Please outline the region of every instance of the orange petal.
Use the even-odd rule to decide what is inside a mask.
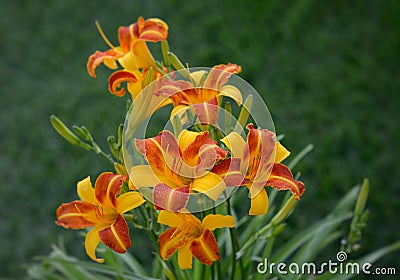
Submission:
[[[222,177],[227,187],[239,186],[242,185],[242,184],[244,177],[240,169],[240,166],[241,162],[239,158],[230,158],[226,159],[221,162],[217,163],[211,171],[216,174],[217,174]]]
[[[248,149],[245,149],[243,162],[249,162],[249,165],[246,178],[254,182],[259,181],[266,181],[272,167],[273,161],[273,157],[275,149],[275,134],[271,132],[266,129],[255,129],[253,124],[249,124],[245,127],[249,130],[247,138]]]
[[[134,37],[134,24],[132,24],[128,26],[120,26],[118,29],[118,37],[120,45],[121,48],[124,53],[128,53],[134,40],[138,39]]]
[[[116,221],[109,227],[99,231],[99,236],[101,241],[106,245],[116,252],[121,253],[125,253],[127,249],[131,246],[131,243],[129,235],[129,229],[127,224],[124,218],[119,214],[118,215]]]
[[[229,78],[232,74],[236,74],[241,72],[241,68],[240,66],[235,64],[230,63],[227,65],[222,64],[213,67],[207,77],[204,83],[204,87],[213,89],[218,90],[227,82]]]
[[[136,83],[140,83],[140,77],[136,74],[132,72],[124,70],[121,70],[114,72],[109,78],[108,82],[109,86],[109,91],[119,97],[124,96],[125,92],[125,89],[120,85],[125,82],[134,84]]]
[[[218,246],[215,237],[209,229],[205,229],[203,233],[199,238],[192,241],[191,244],[190,249],[194,257],[198,259],[202,263],[208,265],[212,265],[213,262],[220,259]]]
[[[174,227],[167,230],[161,234],[160,233],[159,237],[160,255],[164,260],[168,259],[172,254],[174,254],[177,249],[183,245],[181,240],[177,240],[173,238],[173,236],[177,228],[175,227]]]
[[[206,102],[197,103],[193,105],[194,110],[201,124],[214,124],[217,122],[219,109],[217,99],[215,96],[214,98]]]
[[[186,206],[189,199],[189,190],[190,190],[189,186],[182,188],[174,189],[164,184],[160,183],[155,186],[153,190],[153,201],[155,206],[157,210],[162,210],[166,209],[173,212],[177,212]]]
[[[138,38],[146,41],[155,42],[161,41],[167,39],[168,35],[168,26],[163,20],[155,18],[148,18],[150,19],[140,21],[140,23],[138,19],[137,33],[138,31]]]
[[[56,223],[58,226],[62,226],[66,228],[79,229],[88,227],[92,226],[96,224],[96,211],[95,206],[87,202],[78,201],[74,201],[69,203],[63,204],[56,209],[56,215],[57,219]]]
[[[117,208],[117,202],[116,204],[117,199],[116,197],[119,193],[122,187],[123,183],[123,175],[114,174],[110,172],[105,172],[100,174],[97,179],[95,183],[95,193],[97,201],[102,205],[106,205],[115,209]]]
[[[87,70],[90,76],[94,78],[96,78],[95,70],[98,66],[99,65],[104,62],[109,68],[113,69],[117,68],[115,61],[116,60],[123,56],[125,54],[116,51],[112,49],[109,50],[104,52],[97,51],[90,56],[89,56],[87,64]]]
[[[193,142],[185,147],[181,147],[183,150],[183,156],[185,163],[191,166],[195,166],[199,165],[199,168],[204,169],[212,168],[216,162],[221,160],[225,158],[228,152],[218,147],[217,142],[210,137],[208,132],[201,132],[203,133],[198,133]]]
[[[180,158],[180,153],[178,144],[176,139],[172,133],[168,131],[161,131],[157,136],[143,140],[135,139],[135,145],[138,151],[145,156],[146,159],[153,170],[164,174],[168,172],[166,169],[170,169],[169,168],[166,162],[166,158]]]
[[[278,190],[290,190],[297,200],[301,198],[300,197],[304,192],[304,184],[301,182],[294,179],[292,174],[288,167],[284,165],[279,163],[275,163],[273,167],[272,171],[266,185],[270,186]]]

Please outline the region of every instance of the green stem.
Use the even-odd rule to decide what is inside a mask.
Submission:
[[[112,165],[114,165],[114,161],[115,162],[113,158],[108,154],[104,153],[101,149],[98,154],[102,156],[111,162]]]
[[[229,230],[231,239],[232,249],[232,256],[233,260],[231,274],[231,279],[233,279],[235,275],[236,267],[236,262],[238,261],[239,263],[240,275],[243,280],[244,278],[244,273],[243,264],[241,259],[236,260],[236,255],[239,249],[239,244],[238,244],[236,228],[234,227],[228,229]],[[228,215],[231,215],[231,211],[230,198],[228,198],[227,201],[227,211]]]

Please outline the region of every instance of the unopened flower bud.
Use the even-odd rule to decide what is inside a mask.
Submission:
[[[238,122],[235,128],[235,131],[239,131],[241,129],[237,126],[239,126],[242,128],[246,126],[247,121],[250,114],[250,111],[252,107],[253,100],[253,96],[251,95],[249,95],[246,99],[243,105],[238,118]]]
[[[81,141],[79,137],[72,132],[59,118],[54,115],[51,115],[50,120],[51,123],[54,129],[65,139],[69,142],[74,145],[79,146],[87,150],[91,150],[91,147],[85,143]]]
[[[354,212],[355,216],[360,216],[363,212],[365,208],[365,207],[369,192],[369,181],[368,179],[364,179],[358,196]]]
[[[291,196],[277,214],[272,218],[271,223],[274,226],[279,224],[289,215],[293,208],[296,203],[295,197],[293,196]]]

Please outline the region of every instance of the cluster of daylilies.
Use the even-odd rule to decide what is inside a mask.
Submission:
[[[85,238],[85,248],[89,257],[99,263],[105,260],[97,257],[96,249],[101,242],[116,252],[125,253],[131,245],[128,222],[135,217],[134,211],[147,206],[162,230],[153,232],[157,237],[160,257],[165,260],[178,251],[178,264],[181,269],[192,268],[192,256],[207,266],[220,259],[218,244],[212,231],[219,228],[235,228],[235,220],[232,215],[216,212],[215,207],[231,197],[237,187],[247,187],[249,194],[249,215],[265,215],[268,210],[268,196],[266,187],[290,191],[296,200],[305,192],[303,183],[294,179],[288,167],[281,163],[290,154],[277,139],[275,133],[265,128],[257,127],[257,123],[251,120],[251,108],[244,106],[244,91],[229,81],[243,70],[235,64],[218,65],[206,70],[195,70],[183,65],[169,49],[167,41],[168,25],[160,19],[139,17],[136,23],[118,29],[119,46],[114,46],[107,38],[98,24],[99,32],[111,49],[104,51],[97,51],[88,58],[87,68],[89,75],[96,78],[95,69],[102,64],[113,70],[108,80],[108,90],[120,98],[127,93],[131,94],[132,107],[123,128],[119,130],[118,139],[109,139],[111,155],[105,154],[94,142],[90,134],[84,127],[74,127],[73,133],[56,118],[52,118],[53,125],[59,133],[72,143],[105,156],[114,163],[115,171],[100,173],[93,186],[89,176],[77,183],[78,200],[61,205],[57,210],[57,225],[74,229],[91,228]],[[138,133],[144,123],[161,108],[170,108],[170,114],[167,118],[173,129],[164,129],[154,136]],[[147,44],[156,42],[161,44],[162,60],[156,61]],[[234,124],[225,116],[233,114],[230,100],[241,112]]]

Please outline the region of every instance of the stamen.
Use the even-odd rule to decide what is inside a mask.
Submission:
[[[98,31],[103,39],[109,47],[113,49],[115,48],[112,44],[108,39],[102,29],[98,21],[96,19],[95,23],[98,30]]]

